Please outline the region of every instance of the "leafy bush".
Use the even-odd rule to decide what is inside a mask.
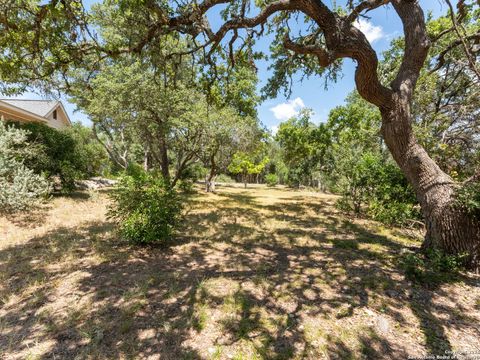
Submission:
[[[346,178],[340,180],[337,185],[342,197],[338,202],[337,205],[341,210],[364,214],[375,220],[389,224],[404,225],[410,220],[420,219],[420,215],[415,196],[405,177],[397,166],[393,163],[382,158],[381,154],[367,152],[350,164],[346,173]]]
[[[194,191],[194,182],[190,179],[186,179],[184,180],[180,180],[178,183],[178,187],[182,192],[187,193],[193,193]]]
[[[105,163],[107,158],[104,152],[103,148],[97,146],[93,139],[89,138],[88,132],[89,130],[79,125],[60,131],[39,123],[28,123],[24,124],[15,124],[15,126],[28,131],[28,135],[27,140],[36,147],[34,154],[25,160],[25,165],[33,170],[36,174],[44,174],[47,178],[52,179],[58,177],[60,181],[62,191],[69,192],[75,188],[75,180],[98,174],[101,166],[99,163]]]
[[[122,177],[111,195],[113,202],[109,209],[108,215],[118,223],[121,235],[126,239],[137,244],[165,244],[170,240],[175,229],[179,222],[182,205],[177,193],[164,181],[162,177],[154,173],[148,173],[136,168],[129,170],[128,174]]]
[[[410,280],[421,284],[430,285],[437,285],[437,284],[455,279],[462,268],[465,260],[465,255],[451,255],[443,253],[440,249],[429,249],[425,254],[415,253],[407,253],[401,260],[401,266],[402,266],[406,276]]]
[[[28,133],[23,130],[5,126],[4,122],[0,121],[0,212],[13,212],[26,209],[41,198],[46,196],[50,191],[50,185],[44,176],[34,173],[34,171],[25,166],[24,160],[32,156],[34,149],[27,141]]]
[[[235,183],[235,180],[233,179],[229,176],[225,174],[220,174],[216,177],[215,181],[217,182],[224,183]]]
[[[74,151],[75,164],[79,173],[83,177],[89,177],[101,175],[104,176],[108,174],[112,171],[112,166],[108,154],[101,144],[96,139],[91,128],[84,126],[79,123],[75,123],[71,126],[61,131],[71,137],[74,141],[75,146]]]
[[[278,183],[278,176],[275,174],[267,174],[265,177],[265,179],[267,186],[273,187],[277,185]]]
[[[182,171],[180,179],[181,177],[182,181],[187,179],[193,182],[198,181],[196,180],[204,179],[208,171],[208,170],[199,163],[194,163],[192,164]]]
[[[194,192],[193,186],[195,181],[199,179],[203,179],[207,173],[207,169],[198,163],[193,163],[182,171],[180,175],[179,180],[177,184],[178,189],[185,193],[190,193]]]
[[[413,202],[404,202],[392,200],[388,201],[381,199],[375,198],[368,201],[366,213],[371,218],[377,221],[387,224],[405,225],[410,220],[419,220],[420,216],[419,209]]]
[[[465,209],[469,213],[476,216],[480,217],[480,182],[471,182],[461,187],[457,192],[457,196],[456,201],[457,205]]]

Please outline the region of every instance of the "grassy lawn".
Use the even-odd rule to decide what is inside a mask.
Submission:
[[[56,198],[49,205],[31,214],[8,219],[0,217],[0,359],[123,359],[344,359],[403,358],[447,351],[480,351],[480,279],[471,275],[462,277],[459,281],[430,289],[411,283],[405,279],[399,263],[405,248],[419,245],[419,240],[404,238],[398,230],[386,228],[374,222],[348,219],[337,212],[333,205],[335,198],[329,195],[283,189],[219,187],[217,194],[196,193],[188,209],[176,245],[169,249],[132,247],[117,238],[112,225],[104,216],[108,202],[105,193],[79,193],[69,198]]]

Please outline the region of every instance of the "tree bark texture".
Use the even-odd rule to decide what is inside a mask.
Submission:
[[[382,135],[392,155],[413,188],[421,207],[426,226],[425,240],[422,246],[424,250],[435,248],[440,249],[446,253],[454,255],[469,254],[466,258],[466,265],[478,272],[480,263],[480,220],[467,213],[455,204],[455,191],[457,184],[446,174],[437,165],[417,141],[412,130],[409,108],[409,104],[398,98],[392,105],[390,109],[382,111]]]

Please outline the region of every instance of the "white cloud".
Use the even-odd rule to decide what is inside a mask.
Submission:
[[[303,100],[299,97],[295,98],[284,103],[279,104],[269,109],[273,112],[275,118],[282,121],[287,120],[294,116],[298,114],[299,110],[305,107]]]
[[[364,33],[368,41],[372,43],[381,38],[384,37],[383,29],[381,26],[377,26],[373,25],[370,21],[363,19],[358,19],[354,24],[354,26]]]
[[[274,137],[277,133],[279,129],[279,126],[273,125],[275,126],[271,126],[270,129],[271,132]]]

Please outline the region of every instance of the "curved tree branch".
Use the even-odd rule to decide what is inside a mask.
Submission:
[[[437,63],[434,68],[430,70],[430,74],[440,69],[445,63],[445,56],[451,51],[458,46],[462,44],[462,40],[458,39],[451,43],[443,50],[439,53]],[[480,41],[480,33],[476,33],[468,36],[463,39],[468,41],[471,40]]]
[[[452,5],[449,0],[445,0],[450,10],[450,17],[452,21],[453,27],[461,43],[468,62],[469,66],[480,81],[480,72],[475,63],[474,58],[468,46],[465,38],[466,36],[465,31],[462,26],[458,22]],[[459,30],[462,29],[463,33]]]
[[[361,14],[361,13],[365,11],[367,12],[375,9],[383,5],[390,3],[390,0],[367,0],[360,3],[352,9],[352,12],[347,16],[346,21],[350,23],[354,22]]]
[[[276,12],[288,10],[301,10],[297,1],[289,0],[278,0],[269,4],[256,16],[249,18],[240,17],[229,20],[224,23],[216,33],[211,32],[209,27],[204,29],[206,32],[211,42],[217,43],[222,40],[228,31],[243,28],[253,28],[266,22],[268,18]]]
[[[326,67],[332,64],[335,59],[336,59],[335,55],[324,48],[318,46],[312,45],[303,44],[296,42],[291,41],[288,35],[285,35],[283,43],[286,49],[290,50],[298,54],[307,55],[312,55],[316,56],[321,66]]]
[[[430,45],[430,41],[427,34],[424,15],[422,10],[417,0],[393,0],[392,3],[402,22],[405,36],[405,50],[401,65],[396,77],[392,82],[391,86],[394,91],[398,92],[409,101],[411,100],[416,83],[427,56]]]

